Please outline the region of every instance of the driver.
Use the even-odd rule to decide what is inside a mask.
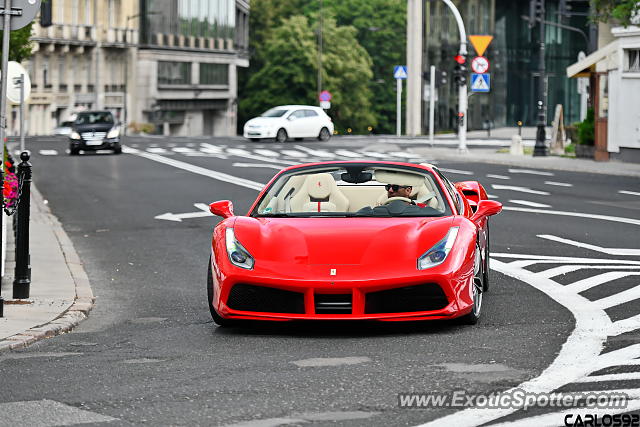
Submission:
[[[413,188],[412,186],[393,184],[386,184],[385,187],[389,199],[393,197],[401,197],[409,199]],[[406,200],[401,200],[401,202],[409,204],[410,202]],[[415,202],[411,201],[411,204],[415,204]]]

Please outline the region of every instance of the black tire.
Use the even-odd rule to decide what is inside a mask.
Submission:
[[[294,141],[303,141],[304,138],[298,137],[294,139],[296,140]]]
[[[482,296],[484,292],[484,284],[482,283],[484,275],[484,264],[480,255],[480,248],[476,245],[476,262],[478,265],[478,271],[474,271],[473,287],[474,303],[474,307],[470,313],[460,318],[461,322],[468,325],[473,325],[477,324],[481,316],[482,300],[483,300]]]
[[[285,143],[288,139],[288,135],[285,129],[284,128],[280,128],[277,132],[275,139],[276,142],[281,143]]]
[[[490,266],[490,247],[489,222],[487,219],[486,228],[486,238],[484,258],[484,264],[483,287],[485,293],[489,290],[490,278],[489,280]]]
[[[331,138],[331,134],[327,128],[325,127],[323,127],[320,131],[318,138],[318,140],[325,142],[329,140]]]
[[[211,257],[208,263],[207,284],[208,304],[211,316],[214,322],[218,325],[222,327],[227,327],[232,326],[236,323],[230,319],[225,319],[220,316],[213,307],[213,284],[211,262]]]
[[[75,155],[79,155],[79,149],[75,148],[71,148],[70,146],[70,150],[69,154],[73,156]]]
[[[114,154],[121,154],[122,152],[122,147],[120,145],[116,145],[113,150]]]

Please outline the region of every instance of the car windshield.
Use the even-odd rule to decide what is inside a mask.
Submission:
[[[77,118],[75,122],[76,125],[97,124],[113,124],[114,122],[113,115],[109,112],[90,112],[85,113],[80,113]]]
[[[287,112],[289,110],[285,109],[274,108],[267,111],[260,116],[263,117],[280,117],[284,116]]]
[[[281,175],[269,188],[250,215],[254,217],[429,217],[451,215],[451,211],[434,176],[427,170],[415,168],[407,168],[379,165],[350,164],[341,166],[307,168]],[[405,189],[407,197],[401,197],[396,193]]]
[[[60,124],[60,127],[68,127],[72,126],[73,123],[70,121],[65,121]]]

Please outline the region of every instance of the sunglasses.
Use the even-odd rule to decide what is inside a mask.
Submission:
[[[388,191],[392,189],[396,193],[399,189],[412,188],[412,186],[407,186],[397,185],[387,184],[386,186],[385,184],[385,189]]]

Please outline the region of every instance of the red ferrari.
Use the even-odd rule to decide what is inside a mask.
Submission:
[[[209,307],[215,323],[225,326],[242,319],[279,321],[292,320],[361,320],[406,321],[461,318],[465,323],[474,324],[480,319],[483,293],[488,290],[489,248],[488,217],[501,212],[502,204],[488,199],[485,189],[475,180],[453,184],[434,166],[392,162],[355,161],[306,164],[283,169],[264,188],[246,216],[235,216],[231,201],[218,201],[210,205],[211,212],[224,218],[213,231],[207,286]]]

